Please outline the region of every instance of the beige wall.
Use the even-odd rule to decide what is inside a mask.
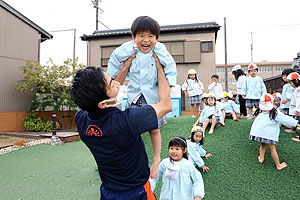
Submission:
[[[25,60],[31,60],[38,61],[38,45],[40,34],[34,29],[1,7],[0,8],[0,17],[1,21],[0,26],[0,84],[0,112],[15,111],[25,111],[28,107],[32,99],[32,95],[20,92],[15,90],[14,88],[17,84],[17,82],[22,76],[22,72],[18,68],[25,64]]]

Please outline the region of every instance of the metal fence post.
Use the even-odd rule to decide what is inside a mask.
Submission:
[[[56,114],[53,114],[52,117],[52,136],[56,136],[57,127],[56,126],[57,117]]]

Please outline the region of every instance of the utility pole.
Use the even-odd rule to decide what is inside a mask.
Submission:
[[[251,31],[251,63],[253,63],[253,36]]]
[[[225,69],[225,90],[228,91],[228,78],[227,63],[227,44],[226,29],[226,17],[224,17],[224,41],[225,57],[225,67],[224,65]]]
[[[94,0],[95,4],[94,6],[96,9],[96,32],[98,29],[98,16],[99,18],[98,14],[99,12],[99,8],[98,4],[99,0]]]

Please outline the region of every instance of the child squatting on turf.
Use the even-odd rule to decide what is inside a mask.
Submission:
[[[221,107],[216,103],[216,99],[213,94],[209,93],[207,96],[207,105],[205,105],[202,111],[200,116],[193,126],[195,126],[199,123],[203,124],[203,137],[205,137],[205,131],[210,122],[211,124],[211,126],[209,131],[208,134],[212,134],[214,130],[216,124],[220,122],[224,124],[225,123],[220,120],[223,120],[223,115],[221,109]]]
[[[119,78],[121,85],[127,76],[129,80],[127,92],[128,99],[126,107],[136,108],[158,103],[158,80],[155,60],[153,56],[154,51],[164,69],[164,73],[170,87],[176,86],[176,78],[177,74],[175,61],[166,49],[165,45],[157,41],[160,31],[160,26],[155,20],[147,16],[140,16],[133,21],[131,28],[132,40],[124,43],[113,51],[108,63],[108,69],[107,73],[113,78]],[[161,142],[160,127],[167,123],[166,116],[164,116],[158,120],[158,129],[149,131],[153,147],[154,157],[150,173],[150,177],[154,178],[157,177],[159,162],[160,164]],[[132,60],[131,65],[126,68],[122,68],[124,62],[133,55],[134,57]]]
[[[195,167],[188,159],[187,154],[187,143],[185,139],[180,136],[176,136],[170,140],[168,147],[169,149],[169,157],[162,160],[159,166],[158,178],[154,179],[150,179],[151,187],[153,192],[160,177],[162,176],[162,186],[160,196],[160,200],[201,200],[204,196],[204,185],[202,177],[199,171]]]
[[[192,162],[194,166],[201,168],[202,168],[203,172],[209,171],[209,169],[208,167],[203,164],[205,164],[202,158],[203,157],[207,158],[205,159],[212,157],[212,154],[206,152],[203,148],[203,143],[204,139],[203,134],[203,129],[199,126],[194,126],[191,131],[191,134],[190,139],[187,140],[187,144],[188,150],[187,152],[189,160],[190,161]]]
[[[199,117],[199,109],[201,101],[202,90],[204,89],[203,83],[197,78],[196,70],[195,69],[191,69],[188,71],[188,75],[187,79],[182,86],[182,90],[185,94],[186,97],[188,97],[188,104],[190,104],[191,111],[192,113],[192,117]],[[196,109],[194,109],[194,108],[196,104]]]
[[[264,160],[265,154],[267,146],[270,149],[272,157],[275,163],[277,170],[280,170],[288,166],[285,162],[280,163],[278,155],[275,146],[278,142],[280,130],[280,123],[287,126],[294,127],[299,126],[298,121],[289,116],[286,115],[274,108],[274,97],[270,94],[266,93],[261,96],[259,105],[257,109],[254,114],[256,117],[252,125],[249,138],[251,140],[256,141],[261,143],[258,159],[259,162],[263,164]]]
[[[238,117],[240,113],[240,111],[238,107],[235,102],[230,99],[231,94],[224,91],[221,100],[222,108],[223,118],[223,122],[225,125],[224,121],[225,117],[232,117],[233,119],[233,121],[239,121]]]

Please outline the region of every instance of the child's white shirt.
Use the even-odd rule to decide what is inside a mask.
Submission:
[[[187,91],[189,96],[190,97],[198,95],[200,95],[204,92],[201,91],[204,89],[203,83],[198,79],[198,82],[196,79],[192,80],[193,79],[187,79],[182,86],[182,91]]]
[[[246,78],[246,76],[244,75],[242,75],[238,77],[237,84],[237,94],[240,95],[241,95],[241,90],[243,86],[244,82]]]
[[[213,94],[216,98],[218,100],[223,96],[223,92],[222,85],[218,82],[219,83],[212,82],[214,83],[211,83],[208,87],[209,92]]]
[[[289,115],[294,115],[297,113],[295,112],[300,112],[300,87],[298,87],[294,90],[293,97],[292,95],[289,111]]]

